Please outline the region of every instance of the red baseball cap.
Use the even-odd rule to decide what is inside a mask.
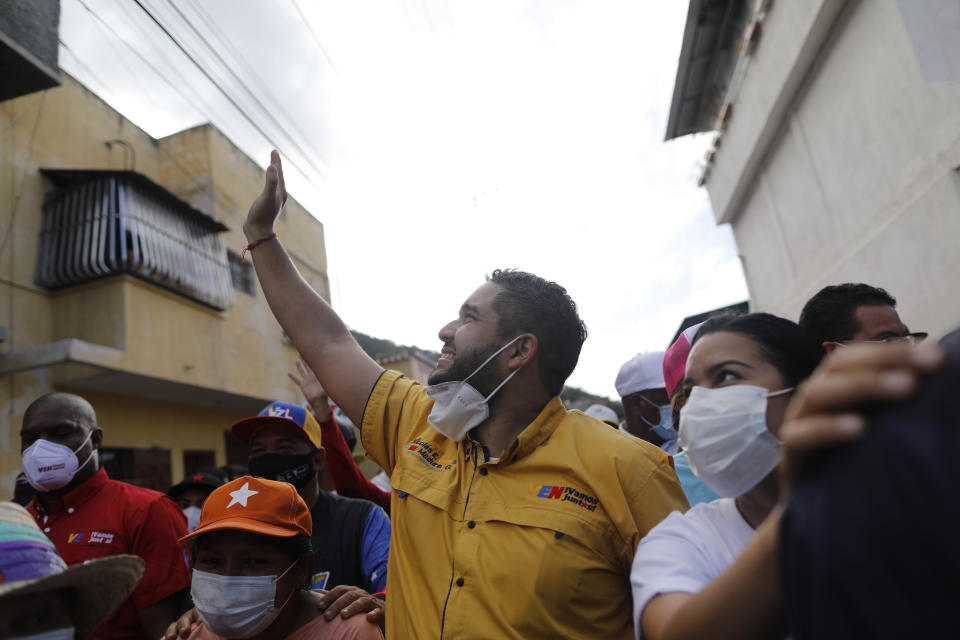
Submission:
[[[319,449],[322,445],[321,427],[312,414],[303,407],[295,404],[277,401],[272,403],[263,409],[258,416],[243,419],[232,425],[231,430],[235,437],[248,446],[252,438],[258,430],[266,426],[279,427],[297,435]]]

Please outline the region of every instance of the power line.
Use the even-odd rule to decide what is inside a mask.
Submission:
[[[186,49],[177,39],[150,11],[140,0],[133,0],[137,5],[160,29],[202,74],[206,77],[223,96],[263,138],[276,148],[280,148],[266,132],[237,102]],[[317,185],[299,165],[291,159],[291,163],[313,187],[319,189]],[[316,172],[323,178],[323,172],[315,167]]]
[[[212,109],[200,98],[199,93],[193,90],[196,100],[201,103],[203,110],[182,90],[179,84],[173,82],[126,40],[119,35],[113,27],[81,0],[77,0],[91,15],[107,28],[110,32],[115,37],[189,104],[208,120],[212,118],[204,112],[213,113]],[[172,160],[175,166],[197,186],[202,189],[211,188],[215,201],[225,209],[232,209],[237,207],[237,203],[225,200],[213,185],[203,182],[172,153],[161,144],[156,148]],[[73,56],[75,60],[105,91],[109,91],[109,85],[96,75],[92,70],[64,41],[60,40],[60,45]],[[136,28],[140,29],[139,25],[129,15],[124,14]],[[161,51],[161,56],[169,65],[169,61],[165,58]],[[141,30],[142,35],[146,33]]]
[[[13,203],[9,221],[0,242],[0,254],[1,256],[12,233],[27,178],[31,174],[30,167],[33,161],[34,147],[34,143],[44,109],[47,91],[43,91],[40,98],[39,109],[35,119],[27,145],[27,155],[26,166],[21,177],[19,186],[16,192]],[[11,279],[13,279],[13,272],[11,267]]]
[[[147,58],[118,34],[109,23],[108,23],[94,11],[82,0],[77,0],[81,5],[87,11],[97,20],[102,24],[149,68],[190,104],[196,108],[196,104],[183,91],[178,84],[172,81]],[[202,105],[208,114],[214,112],[197,94],[197,99]],[[93,75],[88,66],[82,63],[77,55],[70,51],[85,69]],[[108,86],[102,80],[98,82],[103,86]],[[203,116],[205,111],[198,109]],[[61,40],[61,44],[66,45]]]
[[[291,0],[300,18],[311,34],[314,41],[330,66],[335,72],[339,73],[328,53],[301,8],[297,0]]]
[[[254,102],[281,133],[285,133],[285,128],[273,115],[270,108],[263,104],[257,96],[214,48],[208,42],[192,23],[171,0],[166,0],[167,4],[171,7],[201,42],[213,55]],[[320,169],[310,161],[310,155],[298,144],[293,136],[286,135],[292,147],[298,151],[311,166],[320,174]],[[322,158],[322,154],[314,149],[310,149],[314,154]]]
[[[309,139],[308,135],[301,130],[297,124],[297,119],[290,115],[283,106],[281,101],[273,99],[274,92],[266,86],[266,84],[239,49],[234,45],[230,39],[219,27],[197,0],[186,0],[196,14],[210,31],[214,38],[222,45],[231,52],[234,58],[247,72],[251,76],[263,95],[267,97],[275,110],[281,114],[290,124],[294,132],[304,139]],[[325,164],[326,162],[324,155],[318,150],[312,147],[311,148]]]

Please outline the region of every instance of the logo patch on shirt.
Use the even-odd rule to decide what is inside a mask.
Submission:
[[[591,512],[595,511],[599,503],[598,498],[585,493],[573,487],[552,485],[531,485],[528,492],[538,498],[558,500],[565,502],[572,503]]]
[[[85,541],[89,544],[111,544],[115,537],[115,533],[92,531]],[[69,533],[67,540],[68,544],[84,542],[85,536],[87,536],[87,532],[81,532],[77,533]]]
[[[330,573],[329,571],[325,571],[316,574],[312,577],[310,585],[310,589],[313,590],[325,589],[327,583],[329,578]]]
[[[440,452],[435,450],[433,444],[422,440],[418,438],[411,442],[404,453],[415,456],[420,462],[437,472],[447,471],[453,468],[457,463],[455,459],[448,463],[440,459]]]
[[[89,544],[109,544],[113,542],[115,535],[114,533],[107,533],[96,531],[90,533]]]

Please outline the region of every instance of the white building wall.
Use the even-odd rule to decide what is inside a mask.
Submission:
[[[941,334],[960,325],[960,128],[960,99],[924,81],[895,0],[805,0],[773,3],[763,25],[763,33],[733,103],[732,117],[723,137],[706,184],[719,222],[730,221],[743,259],[752,307],[796,319],[804,302],[824,285],[857,280],[884,287],[898,298],[902,318],[912,329]]]

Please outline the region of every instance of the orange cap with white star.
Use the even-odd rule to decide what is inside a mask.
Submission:
[[[218,530],[229,529],[279,537],[292,537],[298,535],[312,536],[312,520],[308,508],[293,486],[288,483],[246,476],[236,479],[214,490],[207,498],[203,505],[199,524],[195,530],[179,540],[186,540],[198,535]]]

